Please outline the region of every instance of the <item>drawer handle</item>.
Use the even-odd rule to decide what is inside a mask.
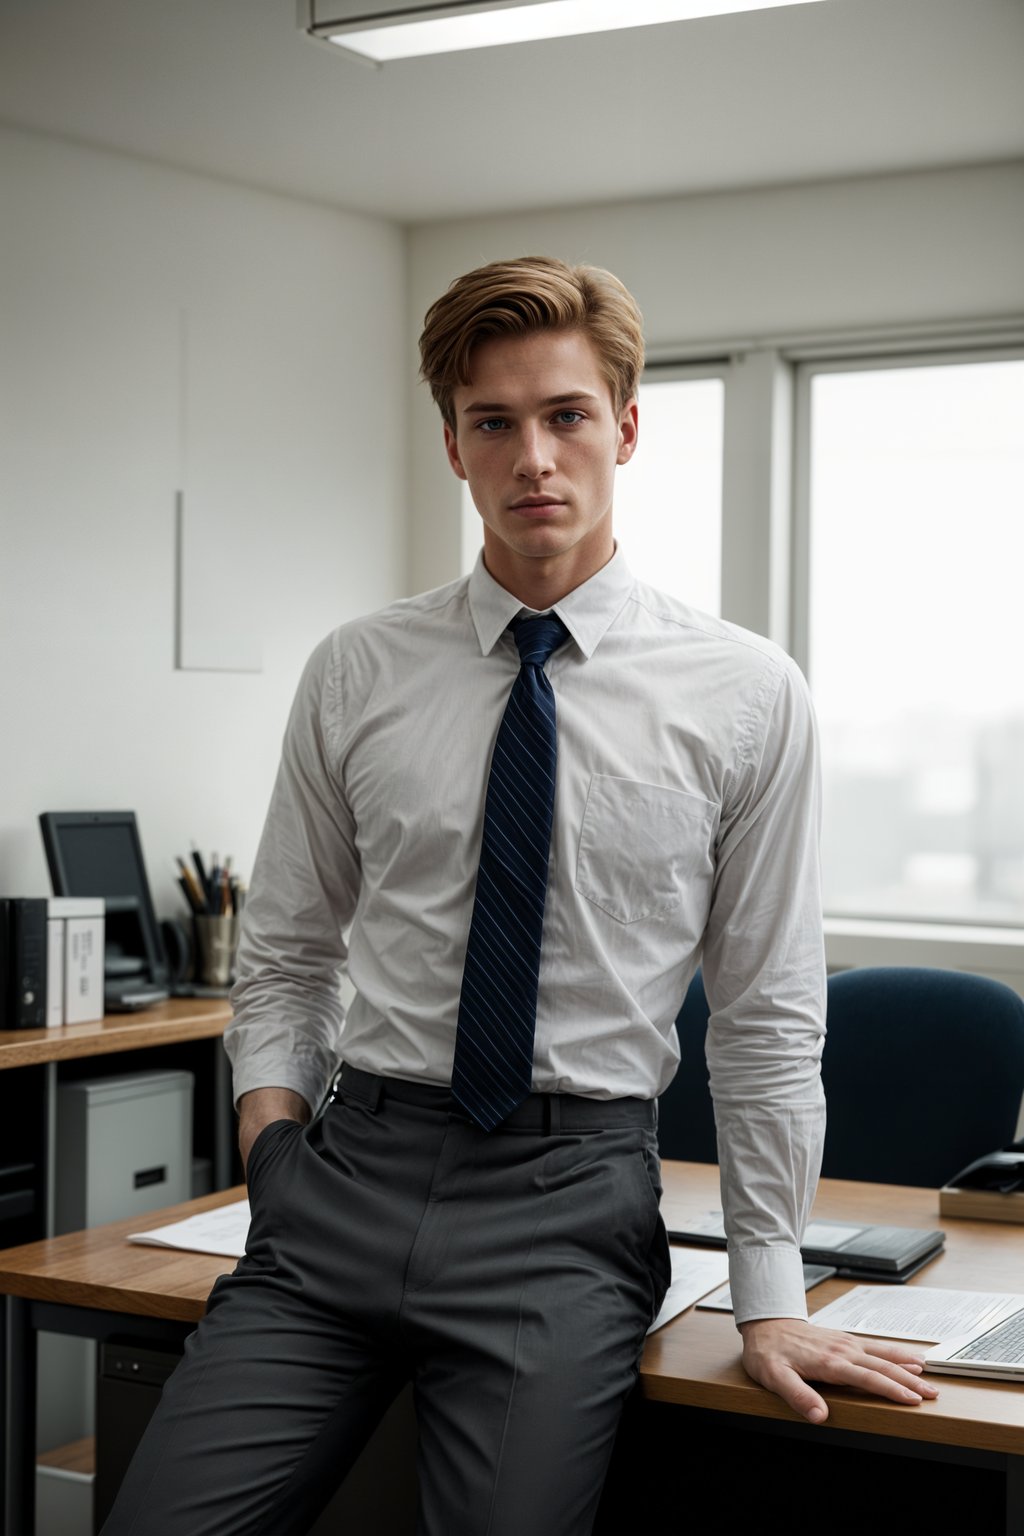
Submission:
[[[167,1166],[163,1165],[137,1171],[134,1175],[134,1188],[138,1189],[157,1184],[167,1181]]]

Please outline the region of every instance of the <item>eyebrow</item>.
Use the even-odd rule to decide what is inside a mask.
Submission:
[[[579,390],[550,397],[540,402],[541,407],[546,408],[554,406],[586,401],[594,401],[599,398],[589,391]],[[463,414],[484,413],[504,413],[512,409],[507,404],[488,402],[472,402],[463,408]]]

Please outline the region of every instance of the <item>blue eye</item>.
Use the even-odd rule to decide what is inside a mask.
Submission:
[[[487,433],[503,428],[505,424],[504,419],[500,418],[488,418],[477,423],[478,428]]]
[[[579,421],[583,419],[583,415],[580,411],[574,410],[565,410],[558,413],[555,419],[562,425],[574,425]]]

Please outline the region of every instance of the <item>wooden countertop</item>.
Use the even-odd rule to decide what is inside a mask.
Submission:
[[[89,1057],[221,1035],[231,1016],[231,1007],[226,999],[176,999],[137,1012],[113,1014],[95,1022],[30,1030],[0,1031],[0,1070],[57,1061]]]

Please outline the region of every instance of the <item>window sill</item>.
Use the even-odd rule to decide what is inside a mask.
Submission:
[[[826,963],[830,971],[865,965],[908,965],[931,966],[983,974],[1004,982],[1024,996],[1024,928],[992,927],[925,922],[825,917]]]

